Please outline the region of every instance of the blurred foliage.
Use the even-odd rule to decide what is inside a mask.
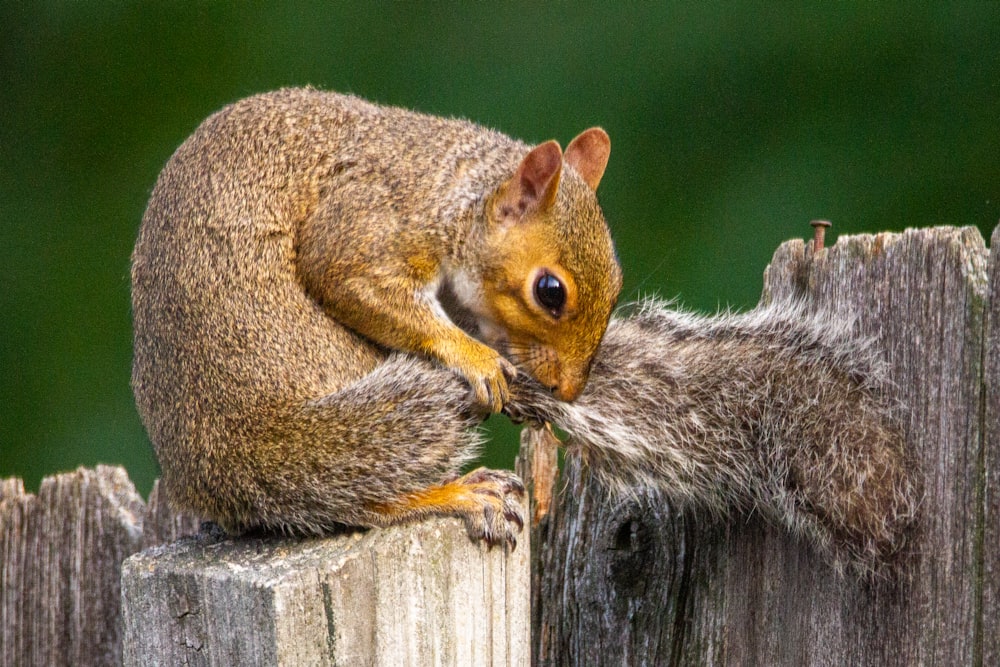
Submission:
[[[443,115],[466,117],[527,140],[569,139],[586,126],[602,124],[613,138],[612,159],[600,192],[626,270],[625,299],[656,292],[701,310],[754,305],[771,252],[783,239],[808,236],[810,218],[833,219],[834,235],[942,224],[977,226],[988,235],[1000,215],[1000,4],[781,3],[734,5],[710,3],[481,3],[175,2],[40,2],[0,4],[0,400],[0,477],[18,475],[33,489],[43,474],[99,462],[123,463],[144,493],[157,471],[135,410],[128,382],[130,369],[129,254],[144,205],[159,170],[176,146],[212,111],[247,94],[284,86],[310,84]],[[509,466],[514,455],[512,429],[500,426],[502,444],[490,448],[487,463]]]

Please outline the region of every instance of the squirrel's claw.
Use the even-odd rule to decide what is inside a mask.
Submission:
[[[455,483],[467,486],[474,496],[481,501],[479,507],[462,515],[471,538],[475,540],[483,539],[490,548],[499,545],[507,545],[512,550],[516,548],[518,534],[524,527],[524,511],[521,501],[526,491],[520,479],[513,473],[508,471],[479,468],[460,478]]]
[[[497,354],[492,363],[492,368],[487,372],[473,372],[465,371],[465,376],[469,380],[476,402],[488,408],[493,413],[501,412],[510,399],[510,391],[509,384],[517,375],[517,369],[511,362]]]

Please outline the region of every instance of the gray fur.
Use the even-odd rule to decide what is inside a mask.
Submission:
[[[655,301],[647,301],[631,317],[614,317],[597,355],[586,391],[572,404],[556,402],[523,378],[510,411],[519,416],[551,421],[571,435],[566,447],[580,454],[601,482],[622,494],[643,486],[660,490],[678,504],[699,506],[720,515],[732,510],[755,511],[812,540],[838,564],[873,573],[901,552],[917,509],[919,493],[898,420],[898,407],[884,364],[870,342],[852,333],[850,324],[807,313],[796,304],[775,304],[746,313],[702,317],[677,311]]]

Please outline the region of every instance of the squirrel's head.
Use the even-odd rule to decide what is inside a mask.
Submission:
[[[502,184],[487,206],[488,230],[482,261],[482,289],[491,322],[482,331],[489,342],[506,353],[516,364],[552,391],[557,399],[571,401],[581,393],[587,381],[592,360],[605,331],[622,286],[622,277],[610,233],[594,193],[604,172],[610,152],[609,136],[601,128],[592,128],[578,135],[563,153],[555,140],[536,146],[523,158],[512,177]]]

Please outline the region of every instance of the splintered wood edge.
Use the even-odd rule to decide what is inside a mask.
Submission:
[[[558,474],[558,449],[560,442],[552,430],[551,424],[547,423],[541,425],[527,425],[521,432],[521,446],[516,463],[516,470],[531,493],[531,503],[532,525],[537,526],[544,517],[548,515],[552,505],[555,485]]]

